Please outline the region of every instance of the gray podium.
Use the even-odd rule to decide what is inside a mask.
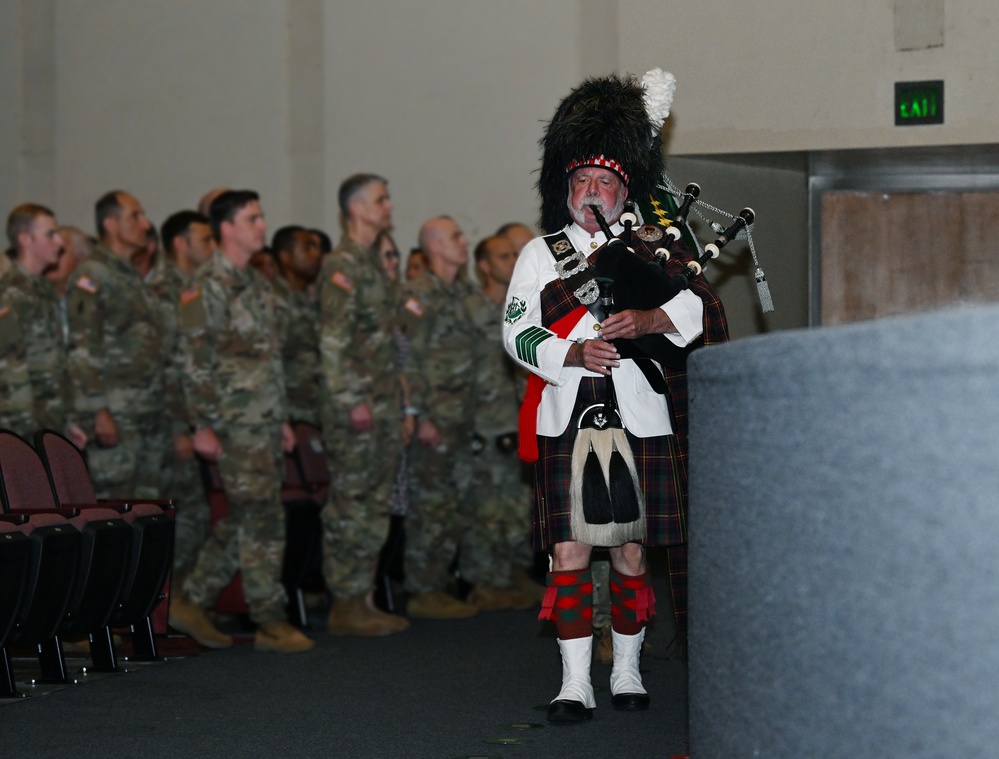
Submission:
[[[972,306],[848,326],[773,334],[697,351],[690,360],[690,735],[692,759],[786,758],[793,759],[999,757],[999,307]]]

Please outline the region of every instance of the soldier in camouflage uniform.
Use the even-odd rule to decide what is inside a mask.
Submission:
[[[506,292],[517,256],[513,244],[505,237],[498,235],[482,240],[475,250],[476,266],[485,286],[469,295],[466,306],[478,330],[482,348],[477,366],[475,428],[480,445],[474,458],[473,491],[476,495],[476,517],[461,549],[462,576],[475,586],[467,599],[484,610],[532,607],[535,600],[512,588],[515,553],[529,535],[531,494],[524,468],[517,455],[517,433],[519,406],[526,384],[526,376],[506,353],[502,343],[502,329]]]
[[[96,226],[102,241],[91,257],[79,266],[71,278],[67,297],[69,374],[72,382],[74,411],[94,444],[89,451],[90,470],[99,497],[150,498],[158,497],[161,462],[167,439],[163,416],[165,359],[160,314],[154,298],[131,264],[132,256],[145,249],[149,222],[139,201],[128,193],[112,190],[97,201],[95,208]]]
[[[322,426],[332,479],[329,499],[322,513],[324,532],[323,573],[333,601],[327,625],[333,635],[387,635],[408,629],[409,621],[375,608],[372,593],[379,552],[389,532],[389,509],[402,448],[401,391],[393,330],[397,322],[398,291],[384,271],[377,252],[371,249],[379,233],[391,225],[391,205],[385,180],[372,174],[350,176],[340,187],[339,203],[347,231],[333,252],[325,258],[317,283],[320,306],[320,347],[323,389]]]
[[[420,247],[427,255],[430,268],[405,286],[401,312],[403,331],[411,345],[404,369],[410,392],[410,404],[418,414],[416,442],[411,448],[412,506],[408,520],[406,554],[407,589],[412,593],[408,608],[411,617],[436,618],[465,618],[478,614],[477,606],[459,601],[446,593],[447,570],[472,519],[469,493],[474,435],[475,372],[480,336],[468,313],[467,303],[474,290],[463,273],[468,257],[468,243],[459,226],[451,218],[439,217],[425,222],[420,233]]]
[[[279,275],[272,284],[284,314],[282,357],[290,419],[319,426],[319,309],[314,285],[320,266],[319,240],[304,227],[288,226],[278,230],[272,239],[271,248],[278,267]]]
[[[170,624],[211,648],[230,646],[233,640],[216,629],[205,613],[239,569],[251,618],[259,625],[254,642],[255,650],[291,653],[312,649],[314,643],[286,622],[284,589],[281,583],[285,522],[280,497],[282,447],[286,452],[294,448],[294,437],[287,419],[275,298],[270,285],[247,265],[251,255],[263,247],[266,227],[256,192],[232,191],[221,194],[212,204],[212,227],[221,247],[195,273],[193,285],[181,294],[179,309],[180,352],[184,361],[183,386],[189,417],[195,426],[194,447],[201,456],[217,462],[229,505],[229,514],[216,522],[194,568],[171,603]]]
[[[66,304],[66,293],[70,278],[81,263],[91,256],[96,245],[96,240],[79,229],[72,226],[60,226],[59,231],[63,241],[63,248],[56,266],[48,267],[43,273],[44,277],[55,286],[58,297],[61,327],[61,336],[64,347],[68,344],[68,318]]]
[[[48,429],[66,433],[79,448],[85,447],[88,438],[79,426],[69,423],[69,386],[56,289],[41,274],[45,268],[56,264],[63,244],[53,213],[45,207],[33,204],[23,204],[12,210],[7,220],[7,234],[16,257],[12,264],[7,256],[2,256],[6,269],[0,280],[0,340],[3,362],[0,372],[4,386],[0,395],[0,426],[13,430],[30,441],[37,430]]]
[[[180,211],[170,216],[161,227],[163,249],[147,279],[147,284],[157,299],[163,325],[163,340],[166,347],[166,413],[172,444],[166,448],[161,476],[161,492],[172,499],[176,506],[173,572],[172,581],[176,587],[181,587],[184,579],[191,571],[208,534],[210,517],[200,465],[193,448],[193,425],[189,416],[181,384],[181,375],[184,369],[179,352],[178,307],[182,293],[190,287],[195,269],[209,258],[214,248],[214,239],[208,218],[194,211]]]

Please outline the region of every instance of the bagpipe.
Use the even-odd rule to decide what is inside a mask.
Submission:
[[[620,220],[625,228],[620,238],[614,234],[598,208],[591,206],[595,219],[609,240],[597,253],[594,267],[598,283],[611,287],[613,308],[618,311],[630,309],[647,310],[657,308],[690,287],[691,282],[702,273],[708,261],[718,257],[723,248],[755,221],[755,214],[752,208],[743,208],[729,227],[720,231],[712,243],[705,246],[701,255],[682,261],[675,258],[690,209],[700,192],[700,187],[692,182],[686,187],[682,201],[663,237],[662,245],[654,251],[654,260],[645,260],[635,253],[633,227],[638,222],[633,208],[627,207]],[[615,340],[615,346],[624,358],[649,357],[665,366],[674,367],[685,360],[687,350],[677,346],[662,334],[651,334],[628,340]]]

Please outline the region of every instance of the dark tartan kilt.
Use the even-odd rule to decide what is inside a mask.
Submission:
[[[675,435],[646,438],[637,438],[626,431],[631,446],[646,504],[646,520],[647,526],[645,546],[677,545],[686,542],[686,519],[685,508],[686,488],[685,473],[680,465],[678,443]],[[572,540],[570,510],[570,490],[572,451],[576,435],[577,419],[573,418],[566,432],[558,437],[538,436],[539,457],[535,467],[536,484],[533,523],[533,538],[535,551],[548,550],[552,544]],[[577,407],[582,408],[604,399],[603,380],[585,377],[578,388]]]

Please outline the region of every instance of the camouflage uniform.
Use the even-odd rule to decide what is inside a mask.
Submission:
[[[160,312],[155,299],[128,261],[101,246],[74,272],[67,291],[67,304],[69,335],[68,364],[73,390],[74,410],[93,445],[88,446],[88,460],[98,497],[153,498],[159,496],[159,483],[163,452],[168,444],[163,418],[165,356]],[[101,409],[109,410],[117,425],[118,443],[113,447],[100,447],[94,436],[94,414]]]
[[[198,554],[208,535],[210,516],[199,460],[195,457],[187,460],[177,458],[172,444],[168,444],[165,451],[160,484],[163,495],[172,499],[176,506],[173,575],[173,582],[181,583],[194,567]],[[165,384],[167,426],[171,441],[175,436],[192,434],[192,425],[190,421],[181,383],[181,375],[184,369],[182,358],[179,353],[178,308],[182,292],[191,286],[191,278],[162,254],[146,280],[158,303],[163,326],[163,342],[166,349]]]
[[[411,592],[424,593],[443,590],[446,583],[446,571],[472,518],[468,494],[471,479],[475,400],[475,376],[480,336],[467,310],[467,301],[473,292],[472,286],[461,276],[448,286],[428,270],[407,284],[401,309],[403,330],[410,342],[411,349],[404,368],[410,388],[410,403],[419,411],[420,420],[429,419],[441,435],[441,444],[433,450],[415,441],[410,450],[410,468],[412,479],[412,506],[408,520],[406,554],[407,584]]]
[[[517,554],[526,550],[529,535],[532,503],[530,487],[517,453],[517,437],[519,405],[527,378],[506,353],[502,343],[502,325],[505,309],[487,297],[483,291],[478,290],[467,298],[466,308],[478,331],[481,348],[476,370],[476,389],[475,428],[478,444],[473,461],[473,491],[476,495],[475,518],[462,546],[461,561],[462,574],[470,583],[499,587],[509,587],[515,557],[522,566],[528,566],[534,557]]]
[[[269,284],[251,268],[237,268],[227,256],[216,250],[210,259],[195,272],[193,285],[181,294],[178,314],[181,354],[184,365],[182,384],[190,421],[198,428],[212,428],[224,449],[218,464],[229,507],[229,514],[215,523],[193,570],[184,583],[184,595],[199,607],[211,607],[237,570],[241,570],[245,596],[253,620],[259,624],[286,620],[281,573],[285,535],[284,513],[280,500],[281,464],[280,427],[287,417],[275,297]]]
[[[300,291],[293,290],[284,278],[278,277],[272,283],[283,314],[283,331],[282,356],[290,419],[319,426],[319,383],[320,379],[319,338],[319,309],[316,294],[312,290]]]
[[[35,432],[45,428],[65,432],[68,420],[69,390],[65,351],[62,339],[57,292],[54,287],[42,277],[33,275],[17,262],[11,263],[6,256],[2,256],[10,268],[0,278],[0,393],[0,426],[13,430],[30,441]]]
[[[401,425],[401,389],[396,361],[397,347],[393,332],[397,321],[398,293],[396,286],[385,276],[378,255],[345,236],[325,260],[317,282],[320,305],[320,348],[323,386],[322,427],[332,476],[330,495],[322,514],[324,529],[324,574],[328,588],[336,596],[355,599],[370,591],[381,548],[389,529],[389,509],[402,450]],[[369,432],[356,432],[349,428],[349,411],[365,402],[373,414],[374,428]]]

